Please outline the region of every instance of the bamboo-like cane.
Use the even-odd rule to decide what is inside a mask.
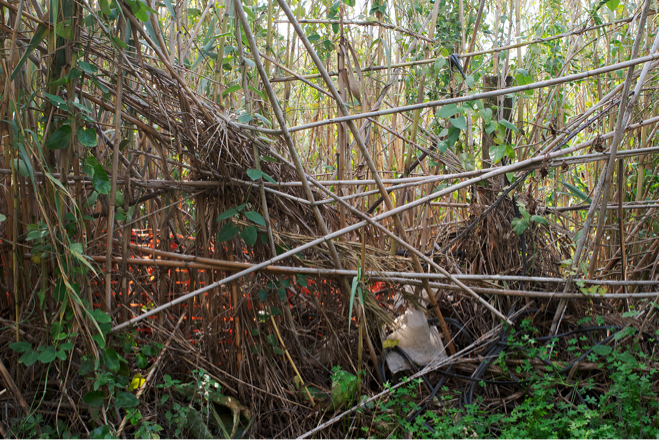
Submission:
[[[625,18],[585,28],[578,26],[571,30],[564,33],[543,38],[538,38],[528,41],[502,46],[494,47],[490,49],[472,52],[473,48],[466,53],[462,54],[456,54],[461,58],[468,58],[481,55],[494,54],[515,48],[520,49],[526,46],[546,43],[554,40],[582,34],[591,31],[601,29],[605,27],[614,26],[631,22],[634,17]],[[362,72],[370,72],[407,67],[412,67],[436,63],[437,58],[431,58],[414,61],[398,63],[389,65],[373,66],[362,69]],[[293,81],[300,78],[295,76],[272,78],[271,83],[280,82]],[[309,74],[307,75],[301,75],[301,78],[307,79],[312,79],[321,78],[321,74]],[[329,72],[329,76],[338,76],[337,71]],[[303,19],[299,22],[305,22]]]
[[[277,0],[280,6],[288,18],[313,61],[316,66],[323,76],[328,88],[338,105],[340,112],[345,116],[349,115],[348,110],[333,82],[331,80],[322,62],[313,48],[301,27],[293,15],[285,0]],[[353,119],[348,119],[348,126],[373,177],[389,212],[395,211],[394,206],[378,174],[377,169],[367,148],[357,126]],[[443,318],[435,297],[429,285],[424,284],[432,305],[438,318],[448,345],[451,354],[455,354],[455,349],[452,343],[448,328]],[[400,218],[397,213],[392,215],[395,227],[402,241],[406,240],[406,233]],[[418,272],[423,271],[415,254],[412,260]]]
[[[118,167],[119,161],[119,147],[121,140],[121,125],[123,86],[123,68],[118,65],[117,74],[117,91],[115,103],[115,128],[111,175],[111,188],[109,198],[109,203],[107,223],[107,242],[105,276],[105,297],[104,306],[106,312],[111,313],[112,309],[111,300],[112,300],[111,289],[112,264],[111,260],[112,252],[112,245],[114,226],[115,201],[117,192]],[[120,18],[121,35],[125,38],[125,20]],[[118,47],[119,52],[123,51],[122,47]]]
[[[637,58],[576,74],[568,75],[548,80],[531,83],[526,85],[503,88],[492,91],[472,94],[451,98],[432,101],[382,110],[374,112],[361,113],[352,115],[333,118],[296,126],[288,128],[291,133],[321,126],[371,117],[376,117],[405,112],[426,108],[444,106],[450,104],[455,104],[482,99],[517,93],[544,88],[566,83],[580,80],[627,68],[659,59],[659,54],[655,54]]]

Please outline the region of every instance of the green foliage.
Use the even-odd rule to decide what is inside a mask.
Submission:
[[[94,128],[87,129],[80,129],[77,133],[78,140],[81,145],[88,147],[95,147],[97,144],[97,134]]]
[[[449,121],[454,127],[460,129],[458,130],[466,131],[467,129],[465,116],[460,116],[456,118],[449,119]]]
[[[256,244],[258,233],[258,229],[254,226],[248,226],[241,231],[240,234],[241,237],[248,246],[253,246]]]
[[[532,222],[540,224],[548,225],[547,221],[544,217],[537,215],[530,216],[524,205],[520,202],[518,202],[518,208],[522,217],[520,218],[515,218],[511,221],[511,225],[514,232],[520,237],[528,228]]]
[[[353,277],[350,295],[349,304],[349,310],[348,321],[349,325],[348,328],[350,329],[351,324],[352,320],[352,316],[353,306],[355,298],[355,294],[358,292],[360,303],[363,309],[364,305],[364,293],[365,287],[364,280],[362,277],[361,267],[359,266],[357,276]]]
[[[230,220],[222,226],[216,237],[216,243],[222,243],[234,239],[238,234],[248,246],[255,246],[259,235],[259,229],[255,226],[251,225],[241,229]],[[235,208],[231,208],[220,214],[217,218],[218,222],[230,219],[241,214],[250,221],[262,227],[266,227],[266,222],[262,215],[255,211],[243,211],[247,205],[243,204]],[[267,242],[265,234],[261,234],[263,243]],[[255,170],[248,170],[248,174],[252,171],[263,174],[259,171]]]
[[[497,163],[501,161],[504,156],[506,156],[512,159],[515,157],[515,152],[511,145],[505,143],[496,144],[491,146],[489,152],[492,163]]]
[[[85,163],[84,172],[92,177],[92,185],[99,194],[109,194],[111,189],[111,184],[108,176],[104,168],[95,157],[91,156],[86,158]]]
[[[591,340],[584,336],[569,340],[567,352],[576,359],[586,354],[588,362],[597,362],[599,367],[608,372],[603,389],[601,380],[596,388],[593,379],[567,381],[565,377],[569,372],[560,373],[551,369],[540,370],[531,363],[532,359],[549,360],[554,343],[547,346],[538,343],[530,336],[535,331],[526,320],[519,335],[514,335],[509,345],[519,350],[500,355],[495,363],[505,375],[526,376],[526,397],[510,411],[492,410],[480,399],[462,409],[450,404],[461,391],[450,391],[444,386],[440,399],[444,402],[439,410],[426,410],[410,422],[405,418],[418,409],[420,379],[393,390],[387,399],[377,403],[374,412],[374,420],[378,437],[408,438],[655,438],[659,433],[659,424],[655,416],[659,406],[659,396],[652,387],[653,377],[657,371],[645,364],[650,360],[635,342],[615,348],[604,345],[588,346]],[[523,353],[522,361],[513,373],[508,371],[506,360],[517,356]],[[616,333],[625,336],[632,331],[626,329]]]
[[[262,215],[255,211],[249,211],[245,212],[245,217],[246,217],[253,222],[263,227],[267,226],[265,220]]]
[[[361,385],[361,380],[356,376],[341,369],[337,366],[333,368],[333,372],[331,376],[332,385],[331,390],[331,399],[332,403],[331,408],[336,409],[344,406],[350,406],[355,402],[359,393]]]
[[[239,232],[238,226],[230,222],[224,225],[217,235],[216,240],[217,243],[222,243],[230,240],[234,238]]]
[[[277,183],[273,178],[266,174],[262,171],[254,169],[249,169],[248,168],[247,173],[251,180],[256,181],[258,180],[263,179],[271,183],[276,184]]]
[[[70,125],[63,125],[52,133],[48,138],[46,142],[46,146],[50,149],[56,150],[61,149],[68,148],[70,140],[72,136],[72,129]]]

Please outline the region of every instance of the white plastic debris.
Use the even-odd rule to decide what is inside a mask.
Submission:
[[[446,352],[438,330],[434,326],[430,326],[423,311],[415,308],[408,308],[404,314],[397,318],[394,324],[395,331],[388,336],[386,340],[398,340],[398,346],[403,349],[416,364],[420,366],[425,366],[435,359],[440,360],[446,358]],[[408,361],[402,356],[394,351],[390,351],[387,355],[386,360],[390,370],[393,373],[412,368]]]

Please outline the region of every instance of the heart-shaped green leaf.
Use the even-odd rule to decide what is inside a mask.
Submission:
[[[89,128],[87,129],[80,129],[77,133],[78,140],[81,145],[88,147],[93,147],[97,146],[97,134],[94,128]]]
[[[83,401],[89,406],[94,408],[98,408],[103,405],[104,397],[104,392],[100,390],[89,392],[83,396]]]
[[[46,142],[46,146],[50,149],[54,150],[68,148],[70,140],[72,136],[72,129],[70,125],[63,125],[49,136]]]
[[[257,228],[254,226],[250,226],[246,228],[240,233],[241,238],[245,241],[245,243],[249,246],[253,246],[256,242],[258,233],[257,232]]]
[[[265,227],[266,224],[265,220],[262,215],[255,211],[248,211],[244,213],[247,218],[257,224],[261,226]]]
[[[235,224],[230,222],[225,224],[223,228],[218,232],[216,240],[217,243],[222,243],[230,240],[234,238],[239,232],[239,230]]]

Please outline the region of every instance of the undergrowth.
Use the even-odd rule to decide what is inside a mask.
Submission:
[[[118,335],[114,348],[103,344],[98,357],[84,355],[73,379],[77,386],[84,386],[87,390],[82,396],[82,404],[77,410],[86,421],[83,433],[67,425],[64,409],[56,418],[44,418],[40,411],[40,402],[34,402],[35,410],[25,417],[11,418],[9,438],[85,438],[100,439],[125,438],[152,439],[165,438],[240,438],[251,425],[251,416],[248,409],[236,400],[221,393],[222,386],[207,372],[197,368],[176,380],[168,374],[159,375],[149,399],[157,399],[155,407],[139,400],[139,391],[145,383],[148,368],[153,367],[164,345],[159,343],[138,345],[135,331]],[[33,348],[29,343],[10,344],[13,350],[24,353],[19,362],[24,364],[37,362],[32,353],[45,353],[47,349]],[[109,340],[109,325],[102,323],[99,328],[105,333],[102,341]],[[54,359],[36,356],[43,363],[49,365]],[[107,316],[103,312],[97,311],[99,317]],[[46,396],[49,392],[45,389],[41,392]]]
[[[657,438],[659,434],[659,397],[653,385],[657,371],[650,366],[657,360],[647,354],[655,342],[646,336],[640,344],[635,329],[628,327],[614,331],[598,320],[598,327],[583,328],[560,338],[537,338],[538,331],[525,320],[517,332],[511,331],[504,350],[491,362],[496,368],[484,378],[478,378],[476,396],[471,404],[464,403],[461,381],[448,381],[426,409],[419,411],[429,393],[420,378],[391,390],[387,397],[367,404],[353,420],[344,419],[343,427],[349,437],[385,438]],[[136,392],[146,382],[141,373],[153,366],[163,346],[159,344],[139,346],[133,332],[119,336],[114,348],[107,346],[101,349],[99,357],[83,357],[74,382],[87,385],[80,411],[87,422],[88,433],[75,432],[61,420],[46,419],[38,412],[11,421],[11,436],[27,438],[115,438],[123,432],[129,438],[240,438],[248,435],[255,417],[237,400],[222,394],[220,384],[204,370],[194,370],[186,376],[175,379],[165,373],[155,381],[149,400],[158,402],[155,411],[140,401]],[[337,365],[331,376],[331,393],[322,393],[314,387],[308,387],[322,407],[330,411],[347,409],[368,396],[359,397],[361,378],[341,370]],[[507,385],[506,390],[523,391],[516,399],[507,399],[504,392],[499,400],[486,398],[501,384]],[[22,363],[30,362],[32,347],[26,344],[11,346],[15,350],[23,352]],[[560,363],[558,353],[567,359]]]
[[[568,351],[574,360],[580,358],[596,368],[597,379],[587,371],[579,373],[578,366],[562,373],[556,365],[555,339],[543,346],[528,334],[533,330],[526,322],[520,335],[511,337],[508,343],[510,350],[501,354],[495,363],[508,379],[524,377],[518,388],[526,391],[525,396],[504,408],[501,404],[488,406],[481,395],[472,404],[459,407],[460,391],[444,386],[440,397],[434,397],[433,407],[412,418],[419,409],[424,396],[420,390],[427,392],[418,378],[392,391],[387,399],[378,402],[371,408],[374,414],[372,426],[362,426],[364,436],[395,438],[657,438],[659,434],[659,397],[652,385],[657,370],[648,366],[653,359],[642,351],[634,336],[635,330],[629,327],[615,334],[616,347],[598,344],[588,335],[576,336],[567,341]],[[512,371],[508,371],[506,360],[522,360]],[[533,359],[541,360],[548,367],[540,369]],[[481,381],[477,387],[483,389],[490,385]]]

